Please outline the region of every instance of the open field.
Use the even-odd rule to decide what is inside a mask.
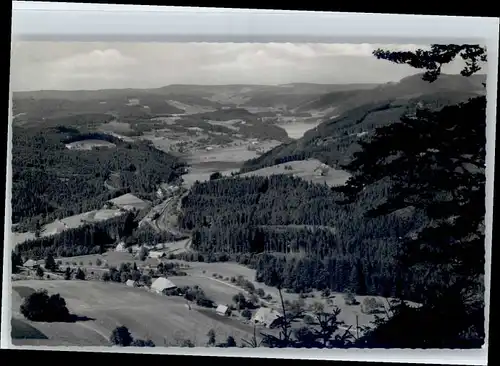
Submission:
[[[18,294],[13,296],[13,316],[16,320],[13,325],[14,331],[19,334],[28,325],[43,333],[48,339],[27,340],[17,339],[12,342],[17,345],[27,344],[46,345],[72,345],[76,346],[91,345],[109,345],[108,338],[115,326],[124,325],[128,327],[134,338],[151,339],[158,346],[175,345],[178,340],[189,339],[198,346],[205,346],[207,341],[207,332],[211,329],[215,330],[218,340],[223,341],[231,334],[239,344],[242,338],[250,338],[254,329],[231,319],[218,320],[216,316],[207,316],[204,312],[186,308],[184,299],[177,297],[170,297],[154,294],[140,288],[131,288],[121,284],[71,280],[73,281],[17,281],[13,293],[18,285],[35,289],[46,288],[50,294],[58,293],[67,300],[68,310],[79,316],[85,316],[92,319],[73,323],[41,323],[24,320],[18,312],[22,297]]]
[[[110,121],[110,122],[102,124],[100,127],[100,129],[106,132],[123,133],[129,133],[133,132],[133,130],[130,125],[129,123],[116,121]]]
[[[233,303],[232,297],[242,291],[242,290],[236,287],[232,287],[220,281],[216,281],[208,276],[196,275],[189,275],[187,276],[169,276],[168,278],[178,287],[188,286],[192,287],[196,285],[201,287],[209,299],[210,299],[218,304],[225,304],[229,305]],[[185,271],[189,273],[189,270]]]
[[[187,239],[185,239],[172,242],[163,243],[163,248],[159,250],[161,251],[165,251],[167,254],[172,253],[178,254],[179,253],[189,250],[189,247],[191,240],[190,238]]]
[[[227,278],[242,276],[253,283],[256,289],[261,288],[273,297],[270,302],[263,301],[270,307],[280,310],[278,289],[255,281],[255,270],[249,268],[236,263],[224,262],[226,263],[215,263],[193,262],[175,261],[180,263],[184,263],[192,267],[184,270],[189,276],[178,279],[187,283],[198,283],[208,294],[221,301],[226,300],[235,293],[241,292],[245,293],[245,291],[228,281],[218,279],[211,277],[215,273]],[[339,314],[339,319],[343,320],[347,326],[352,325],[354,329],[356,325],[356,316],[358,316],[358,322],[359,326],[368,325],[375,319],[374,315],[366,314],[361,311],[361,304],[366,297],[374,297],[388,308],[388,303],[386,298],[375,296],[355,296],[360,303],[359,305],[346,305],[342,293],[332,293],[330,297],[332,303],[328,304],[328,299],[322,298],[319,291],[315,291],[311,293],[315,296],[304,299],[304,304],[306,308],[316,302],[322,302],[326,311],[331,311],[334,305],[338,307],[343,311]],[[291,302],[299,299],[299,294],[294,293],[290,293],[283,291],[283,298]],[[210,282],[217,282],[217,284],[210,285]],[[216,291],[220,291],[219,295]]]
[[[230,281],[231,277],[243,276],[247,280],[252,282],[256,289],[261,288],[273,298],[269,301],[262,301],[269,307],[281,310],[279,302],[279,293],[276,287],[272,287],[255,281],[255,270],[239,264],[231,262],[218,263],[190,262],[179,260],[167,260],[183,264],[186,268],[182,269],[189,275],[185,276],[176,276],[168,277],[178,286],[190,286],[199,285],[214,302],[225,304],[231,304],[233,295],[239,292],[247,293],[246,291]],[[306,309],[317,301],[323,303],[326,311],[332,310],[333,305],[343,309],[339,317],[348,325],[355,326],[357,314],[359,325],[367,325],[374,320],[374,315],[364,314],[361,310],[361,305],[346,305],[342,293],[332,293],[329,304],[328,299],[322,298],[320,292],[314,290],[313,297],[303,298]],[[136,263],[140,269],[148,264],[157,264],[158,260],[149,258],[145,261],[136,260],[129,252],[115,252],[111,251],[101,255],[90,255],[67,258],[56,258],[62,260],[63,264],[76,262],[78,265],[81,261],[87,270],[104,271],[104,267],[94,267],[97,258],[111,266],[117,267],[123,262]],[[299,294],[284,292],[282,297],[290,302],[299,300]],[[172,243],[179,246],[184,245],[190,239]],[[388,306],[387,299],[374,296],[381,302]],[[357,300],[361,303],[366,296],[356,296]],[[221,275],[223,279],[213,277],[213,274]],[[89,266],[89,262],[93,263],[93,266]]]
[[[80,261],[84,264],[82,266],[89,269],[93,269],[100,268],[95,265],[97,259],[101,260],[102,264],[102,269],[105,270],[104,264],[107,263],[108,267],[118,267],[122,263],[128,262],[131,263],[135,262],[139,267],[139,265],[143,266],[149,264],[157,264],[159,260],[155,259],[148,259],[143,262],[138,260],[134,258],[133,254],[127,252],[109,251],[103,254],[96,254],[77,256],[73,257],[55,258],[57,262],[58,261],[62,261],[63,265],[70,264],[75,262],[79,266]],[[92,265],[88,264],[92,262]]]
[[[190,166],[188,173],[182,176],[183,184],[186,188],[190,188],[197,180],[201,182],[209,180],[210,175],[215,172],[219,172],[224,176],[230,176],[232,172],[237,172],[245,160],[254,158],[258,156],[258,152],[247,149],[251,142],[245,142],[236,142],[233,146],[223,147],[217,147],[209,151],[202,149],[192,151],[182,157]],[[260,141],[257,146],[263,151],[269,150],[280,144],[276,141]]]
[[[171,100],[167,100],[166,102],[172,106],[179,109],[184,110],[184,114],[188,115],[215,111],[215,109],[209,107],[190,104],[186,104],[179,101]]]
[[[70,149],[79,150],[92,150],[92,149],[97,147],[102,148],[111,148],[116,147],[116,145],[107,141],[99,140],[88,139],[88,140],[77,141],[66,145],[66,148]]]
[[[214,161],[219,162],[236,162],[241,163],[246,160],[254,158],[258,156],[257,152],[248,149],[252,141],[254,142],[258,142],[258,147],[263,151],[270,150],[280,144],[280,142],[272,140],[268,141],[259,141],[255,140],[236,140],[229,146],[224,147],[218,146],[214,146],[212,150],[207,151],[206,149],[200,150],[195,150],[182,157],[190,164],[196,164],[210,162]]]
[[[106,270],[105,263],[109,267],[118,267],[122,263],[135,263],[140,268],[149,265],[156,265],[159,263],[158,259],[152,258],[148,258],[144,261],[141,261],[132,254],[127,251],[117,251],[111,250],[102,254],[94,254],[70,257],[55,258],[57,261],[61,261],[63,266],[65,266],[67,262],[70,265],[75,262],[77,266],[86,268],[89,270]],[[185,239],[177,241],[164,243],[164,248],[155,249],[155,251],[163,251],[167,253],[178,253],[188,248],[190,239]],[[98,258],[103,263],[100,267],[95,265]]]
[[[318,159],[308,159],[310,160],[294,161],[260,169],[239,175],[243,177],[248,176],[269,176],[277,174],[284,174],[296,176],[314,183],[323,184],[325,183],[329,186],[343,185],[350,176],[347,172],[329,167],[325,169],[323,164]],[[316,169],[323,169],[323,176],[316,172]],[[290,170],[284,169],[287,165],[293,169]]]
[[[41,234],[42,237],[54,235],[68,229],[76,228],[90,222],[95,222],[107,220],[114,217],[119,216],[124,214],[124,212],[118,209],[102,209],[87,212],[80,214],[67,217],[60,220],[56,220],[42,227]],[[35,234],[31,232],[11,232],[11,243],[13,247],[25,241],[35,239]]]
[[[109,201],[111,203],[115,206],[117,207],[126,209],[131,208],[138,209],[136,210],[141,210],[146,208],[150,206],[150,203],[139,198],[129,193],[128,193],[121,196],[115,198]]]
[[[189,190],[196,181],[203,182],[209,180],[211,174],[215,172],[220,172],[224,176],[230,176],[232,172],[238,172],[240,165],[239,163],[236,164],[232,163],[228,164],[224,164],[219,162],[213,162],[204,164],[199,164],[190,167],[188,173],[182,176],[183,182],[183,186]],[[229,165],[233,168],[228,168]]]
[[[188,156],[184,157],[189,164],[194,164],[199,163],[216,161],[219,162],[242,162],[254,158],[258,156],[256,152],[248,150],[246,146],[231,146],[233,147],[221,148],[215,148],[210,151],[203,150],[194,152]]]

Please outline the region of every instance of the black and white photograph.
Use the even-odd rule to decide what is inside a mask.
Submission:
[[[10,336],[11,346],[108,347],[114,350],[174,347],[296,349],[482,349],[487,343],[487,249],[491,242],[491,202],[486,201],[487,173],[487,111],[490,101],[486,86],[493,81],[488,74],[491,52],[485,42],[440,41],[374,42],[369,36],[365,42],[221,42],[13,40],[11,56],[10,213],[4,263],[9,262]]]

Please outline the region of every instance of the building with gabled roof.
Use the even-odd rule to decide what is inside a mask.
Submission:
[[[32,259],[30,259],[25,262],[24,262],[23,266],[27,268],[36,268],[38,266],[38,262]]]
[[[161,293],[165,290],[169,290],[174,289],[177,287],[174,283],[165,277],[159,277],[153,282],[151,286],[151,290],[157,293]]]
[[[115,251],[118,252],[123,252],[127,251],[127,249],[124,242],[123,241],[121,242],[115,247]]]
[[[130,287],[134,287],[136,286],[136,282],[130,279],[128,280],[127,280],[125,284]]]
[[[231,311],[227,305],[225,305],[219,304],[216,309],[216,313],[219,315],[225,316],[229,316],[231,313]]]

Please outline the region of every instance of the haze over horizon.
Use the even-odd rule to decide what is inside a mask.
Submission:
[[[371,54],[377,47],[393,50],[411,50],[429,47],[424,45],[404,44],[395,45],[373,44],[240,43],[127,43],[123,42],[107,43],[83,42],[19,42],[12,45],[11,88],[13,92],[47,90],[64,90],[141,89],[159,88],[171,85],[280,85],[304,83],[323,84],[345,84],[398,82],[402,78],[422,72],[405,65],[398,65],[382,60],[378,60]],[[464,64],[460,60],[446,67],[442,72],[450,74],[458,73]]]

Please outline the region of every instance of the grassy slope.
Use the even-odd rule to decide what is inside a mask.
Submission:
[[[151,338],[157,346],[172,345],[179,339],[190,339],[198,346],[205,346],[207,339],[206,334],[211,329],[215,329],[218,339],[223,342],[230,334],[240,343],[242,338],[249,338],[252,333],[252,328],[241,324],[237,325],[230,320],[220,321],[216,318],[208,316],[197,310],[188,310],[185,305],[185,300],[181,298],[156,295],[141,289],[131,288],[121,284],[86,281],[31,281],[18,281],[14,286],[23,286],[35,288],[48,288],[49,294],[60,293],[66,300],[70,311],[80,316],[87,316],[96,320],[83,321],[71,324],[63,323],[38,323],[23,321],[42,332],[49,338],[49,342],[40,339],[36,344],[65,345],[81,346],[88,345],[109,345],[107,339],[113,328],[119,325],[127,326],[135,338]],[[15,344],[34,344],[19,339]],[[20,297],[12,306],[18,309]],[[19,314],[13,314],[16,319],[22,319]]]

